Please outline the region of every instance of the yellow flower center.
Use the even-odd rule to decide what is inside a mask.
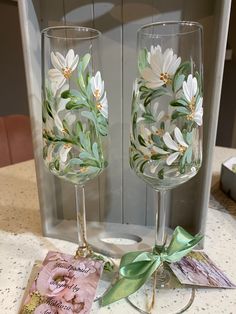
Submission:
[[[180,154],[183,155],[185,152],[187,148],[181,145],[179,145],[178,149]]]
[[[99,89],[96,89],[94,92],[95,99],[98,100],[99,100],[101,96],[100,93]]]
[[[88,167],[81,167],[80,170],[81,173],[85,173],[86,172]]]
[[[62,69],[62,73],[66,79],[69,79],[71,75],[72,72],[70,68],[66,67]]]
[[[102,109],[102,107],[101,103],[97,103],[96,106],[97,109],[100,110]]]
[[[156,135],[161,136],[165,135],[164,134],[164,130],[160,128],[155,131]]]
[[[66,149],[72,147],[72,144],[68,143],[67,143],[65,144],[64,145],[65,150]]]
[[[171,77],[170,76],[167,72],[163,73],[163,71],[160,75],[160,81],[161,79],[164,83],[165,84],[170,84],[171,82]]]
[[[187,120],[193,120],[194,118],[194,114],[195,108],[196,102],[195,104],[196,100],[194,96],[189,104],[189,108],[191,112],[188,116],[187,114]]]

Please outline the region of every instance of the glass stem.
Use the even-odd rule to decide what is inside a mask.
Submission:
[[[79,250],[87,249],[88,247],[87,240],[86,221],[85,199],[85,191],[84,186],[82,187],[77,186],[79,185],[75,185],[75,194],[76,206],[77,224],[78,240]]]
[[[167,196],[166,190],[156,190],[155,193],[156,216],[156,229],[155,242],[155,246],[157,249],[161,249],[165,244],[166,240],[166,194]]]

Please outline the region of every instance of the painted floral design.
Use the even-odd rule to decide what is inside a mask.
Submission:
[[[147,178],[155,178],[163,180],[169,176],[173,176],[177,178],[187,174],[192,175],[199,169],[201,162],[201,158],[199,128],[202,124],[203,112],[203,106],[202,85],[201,76],[197,71],[193,72],[194,65],[187,61],[183,62],[171,48],[164,50],[159,46],[151,46],[150,51],[144,49],[139,52],[138,65],[140,77],[135,80],[132,104],[132,118],[131,129],[130,162],[131,168],[135,168],[137,174],[143,175]]]
[[[50,69],[48,73],[51,83],[52,89],[54,93],[63,86],[66,81],[67,80],[71,77],[72,73],[76,68],[78,64],[79,58],[79,56],[75,54],[73,49],[70,49],[65,57],[57,51],[54,55],[54,52],[51,52],[51,60],[52,64],[54,67],[54,69]]]
[[[175,151],[173,153],[171,152],[167,159],[166,158],[166,163],[169,167],[180,155],[184,155],[185,152],[189,146],[184,139],[182,134],[179,128],[177,126],[174,130],[174,135],[176,140],[173,140],[169,132],[166,132],[163,136],[163,140],[167,148],[168,148],[172,151]]]
[[[51,313],[56,314],[72,314],[76,313],[85,314],[89,314],[95,294],[99,278],[103,269],[103,263],[98,261],[84,258],[78,259],[74,259],[73,256],[55,252],[49,252],[43,263],[43,266],[32,286],[30,295],[27,297],[21,313],[26,314],[34,313],[39,314]]]
[[[91,59],[91,55],[88,53],[83,56],[76,54],[72,48],[65,55],[52,51],[50,57],[52,68],[49,69],[43,93],[43,136],[44,142],[43,157],[48,168],[56,175],[74,183],[82,185],[87,181],[98,175],[107,165],[104,153],[104,144],[108,131],[108,102],[103,79],[100,70],[93,74],[90,69]]]
[[[146,81],[145,85],[149,88],[155,89],[164,85],[171,84],[173,76],[175,73],[181,62],[181,58],[174,54],[172,49],[166,49],[163,54],[161,48],[159,45],[155,47],[151,46],[151,50],[148,54],[147,59],[149,64],[141,72],[142,77]]]

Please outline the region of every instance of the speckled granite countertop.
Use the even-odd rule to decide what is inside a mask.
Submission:
[[[0,314],[16,314],[18,313],[31,271],[35,261],[44,259],[48,250],[57,250],[73,254],[76,248],[75,244],[64,241],[42,237],[40,222],[39,208],[34,165],[34,161],[28,161],[11,166],[5,167],[0,169],[0,283]],[[209,208],[205,240],[205,250],[208,254],[216,263],[229,277],[236,284],[236,203],[232,202],[230,214],[226,211],[218,208]],[[184,313],[213,313],[236,314],[236,289],[229,290],[215,289],[198,289],[192,307]],[[220,165],[222,161],[236,154],[236,150],[220,148],[216,148],[215,155],[215,160],[213,166],[213,184],[216,185],[219,180]],[[129,304],[124,301],[119,301],[111,307],[106,307],[92,312],[101,314],[112,313],[117,314],[125,311],[126,314],[137,313]],[[235,211],[231,210],[234,206]]]

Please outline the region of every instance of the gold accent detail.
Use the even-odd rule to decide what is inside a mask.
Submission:
[[[188,116],[187,114],[187,118],[186,116],[187,120],[188,120],[192,121],[194,119],[194,115],[196,104],[196,100],[194,96],[189,104],[189,108],[191,112]]]
[[[179,145],[179,148],[178,148],[181,155],[183,155],[185,152],[187,148],[181,145]]]
[[[95,99],[98,100],[100,99],[101,95],[100,94],[100,90],[98,89],[97,88],[94,92]]]
[[[170,76],[167,72],[163,73],[163,71],[160,75],[160,81],[161,79],[164,83],[164,84],[168,85],[166,84],[171,84],[172,81]]]
[[[164,130],[160,128],[156,130],[155,133],[155,134],[159,136],[163,136],[164,134]]]
[[[69,79],[71,75],[72,72],[70,68],[66,67],[62,69],[62,73],[66,79]]]
[[[101,103],[97,103],[96,106],[99,111],[100,109],[101,111],[102,107]]]

